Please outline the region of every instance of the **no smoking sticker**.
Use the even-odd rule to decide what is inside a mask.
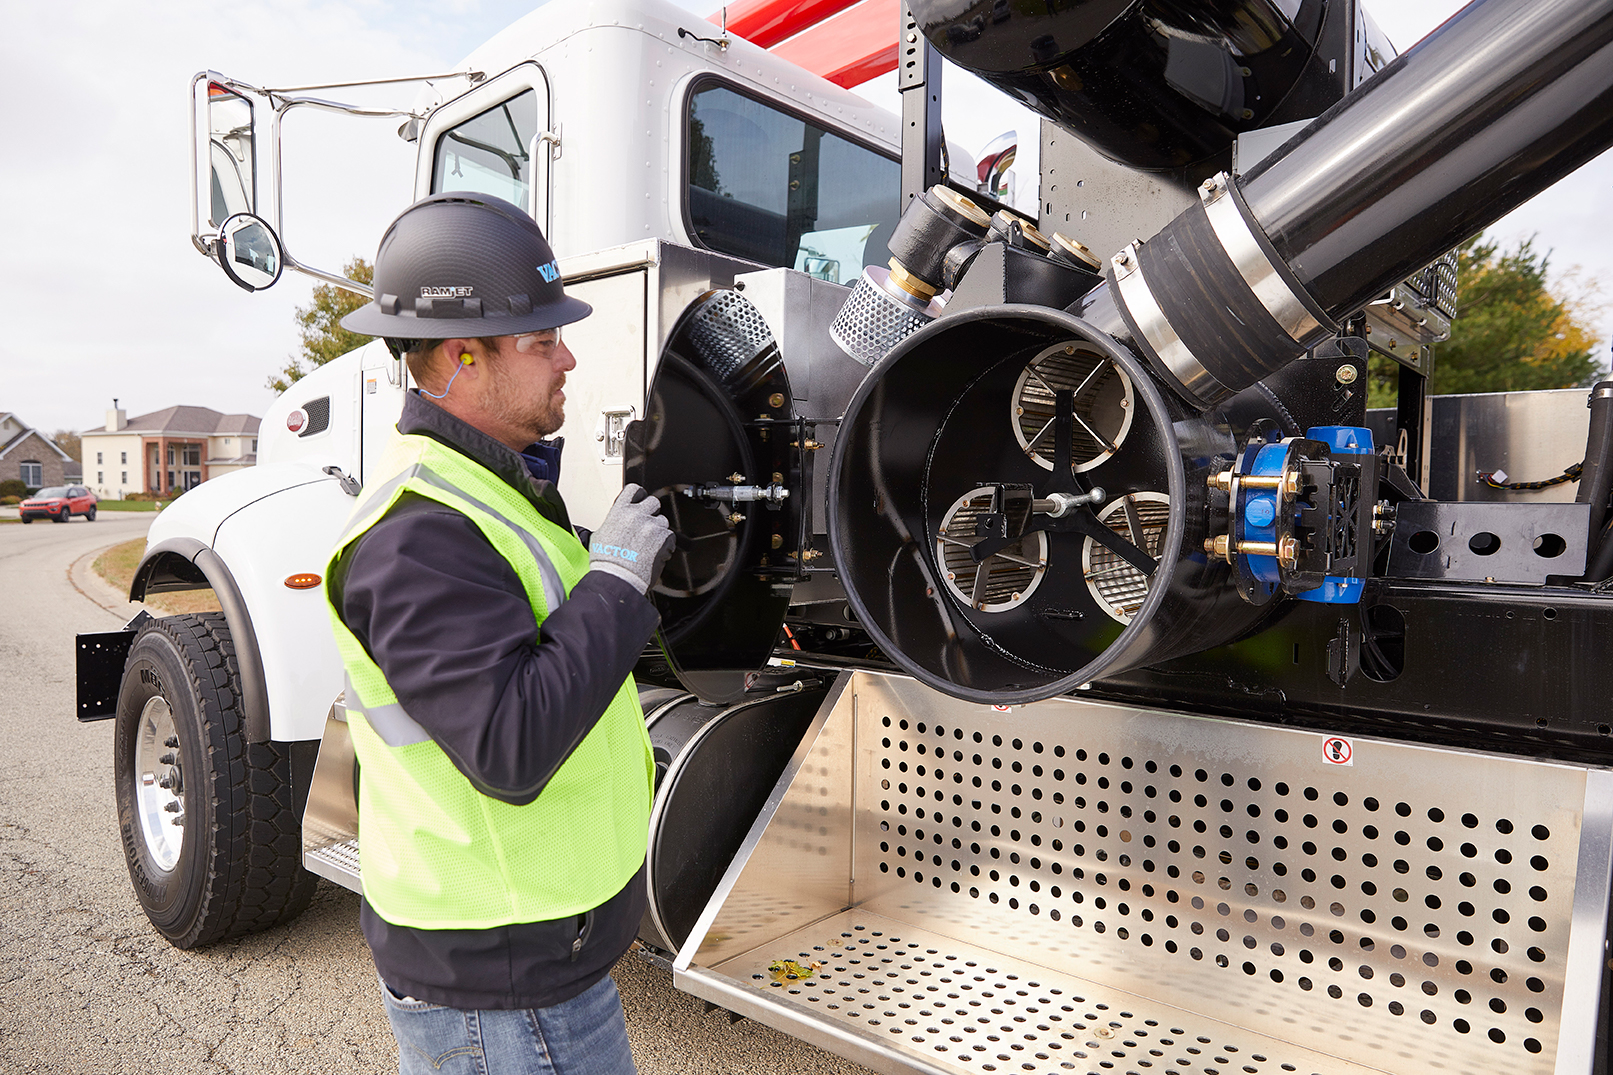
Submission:
[[[1353,747],[1350,740],[1340,737],[1329,737],[1323,742],[1322,751],[1324,761],[1332,765],[1353,766]]]

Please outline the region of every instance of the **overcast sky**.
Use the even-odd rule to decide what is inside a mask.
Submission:
[[[297,348],[293,308],[308,301],[312,283],[291,273],[270,292],[248,296],[190,247],[187,88],[194,72],[210,67],[263,86],[435,72],[450,69],[479,43],[535,6],[528,0],[239,0],[227,4],[174,0],[153,4],[69,0],[10,6],[0,54],[0,287],[7,300],[6,332],[0,338],[0,408],[45,431],[99,427],[114,396],[132,416],[179,403],[261,415],[272,396],[263,383]],[[410,198],[412,149],[393,135],[397,123],[363,125],[333,117],[303,115],[288,122],[287,246],[301,260],[333,269],[356,252],[371,257],[382,228]],[[1613,288],[1613,159],[1602,158],[1492,229],[1507,244],[1534,233],[1560,272],[1576,265]],[[1410,46],[1460,6],[1452,0],[1367,0],[1367,8],[1401,50]],[[973,152],[1003,124],[1001,110],[980,109],[960,92],[948,101],[947,122],[952,139]],[[365,180],[334,190],[321,182],[331,165]],[[1602,307],[1594,317],[1604,357],[1613,322]],[[889,76],[868,89],[871,98],[895,104]],[[699,14],[716,8],[709,0],[681,0]],[[413,93],[391,90],[391,102],[408,105]]]

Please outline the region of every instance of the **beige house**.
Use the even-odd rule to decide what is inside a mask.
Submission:
[[[259,418],[245,414],[226,415],[205,407],[177,406],[128,419],[123,409],[115,407],[107,412],[105,428],[82,432],[83,481],[99,498],[120,499],[132,492],[167,493],[186,490],[219,475],[255,464]]]

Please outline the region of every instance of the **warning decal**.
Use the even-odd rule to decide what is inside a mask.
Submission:
[[[1353,747],[1350,740],[1340,737],[1328,737],[1323,744],[1322,751],[1324,760],[1329,764],[1347,766],[1353,765]]]

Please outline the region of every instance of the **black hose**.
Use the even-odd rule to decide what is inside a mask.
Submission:
[[[1585,581],[1598,583],[1613,579],[1613,520],[1603,526],[1595,541],[1590,567],[1585,576]]]
[[[1592,534],[1599,530],[1607,515],[1610,490],[1613,486],[1613,381],[1601,381],[1593,389],[1589,400],[1590,418],[1586,451],[1577,502],[1591,504],[1590,526]]]

